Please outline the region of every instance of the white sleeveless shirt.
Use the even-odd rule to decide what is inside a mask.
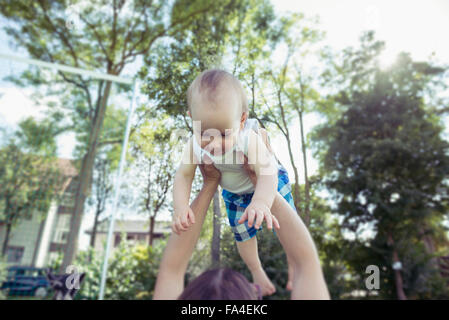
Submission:
[[[200,162],[203,163],[203,155],[208,155],[213,162],[215,167],[221,172],[220,186],[227,191],[238,194],[254,193],[255,188],[243,167],[243,159],[237,156],[237,152],[243,152],[244,155],[248,156],[248,139],[250,130],[254,130],[257,134],[258,130],[258,120],[253,118],[248,118],[243,129],[239,132],[236,143],[232,148],[222,155],[216,156],[201,148],[194,136],[193,139],[193,150],[195,155]]]

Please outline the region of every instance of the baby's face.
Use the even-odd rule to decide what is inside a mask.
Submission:
[[[194,96],[192,100],[192,112],[191,116],[193,121],[193,131],[199,145],[213,155],[217,156],[227,152],[236,142],[238,132],[243,126],[242,115],[240,112],[240,102],[237,95],[234,91],[228,88],[224,88],[216,91],[215,101],[208,101],[206,95]]]

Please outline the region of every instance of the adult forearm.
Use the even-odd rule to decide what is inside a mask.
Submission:
[[[206,181],[203,185],[203,186],[198,195],[191,204],[191,208],[192,210],[195,214],[195,216],[199,214],[204,213],[205,214],[216,191],[218,186],[218,181],[209,181],[211,182]]]
[[[329,294],[322,270],[320,264],[318,253],[313,240],[308,230],[296,212],[288,203],[284,197],[277,192],[275,200],[272,208],[272,212],[277,218],[282,228],[276,231],[280,241],[294,269],[293,288],[291,295],[291,299],[329,299]]]
[[[196,222],[186,231],[181,233],[179,237],[183,240],[182,248],[178,248],[178,254],[181,261],[182,268],[184,272],[197,241],[199,237],[204,220],[211,201],[217,188],[218,183],[204,183],[202,188],[196,197],[193,201],[190,206],[195,215]]]
[[[176,299],[181,293],[184,287],[184,276],[188,263],[200,234],[203,223],[211,200],[218,186],[218,181],[206,181],[201,190],[191,205],[196,221],[187,231],[183,232],[179,235],[172,233],[165,249],[159,271],[155,288],[154,299]]]
[[[179,236],[175,234],[174,236],[182,239],[182,244],[179,248],[179,242],[177,252],[181,267],[183,273],[184,272],[195,246],[200,234],[203,223],[205,217],[211,201],[217,188],[218,183],[211,182],[211,183],[205,182],[202,188],[196,197],[193,201],[190,206],[195,215],[196,223],[190,226],[190,228]]]

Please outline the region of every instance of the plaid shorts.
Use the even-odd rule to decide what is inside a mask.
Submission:
[[[229,221],[232,230],[236,241],[242,242],[250,239],[256,235],[257,231],[262,230],[262,225],[259,229],[255,229],[254,225],[249,228],[247,219],[243,224],[239,224],[238,221],[243,214],[246,208],[250,203],[254,193],[242,194],[236,194],[223,189],[222,194],[224,200]],[[278,185],[277,189],[279,192],[286,200],[296,212],[291,192],[291,186],[286,169],[279,164],[278,173]]]

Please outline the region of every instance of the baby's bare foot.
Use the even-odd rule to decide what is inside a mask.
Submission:
[[[261,287],[262,295],[264,296],[268,295],[272,295],[276,291],[275,287],[266,274],[262,267],[261,267],[253,271],[252,272],[253,282],[257,284]]]

